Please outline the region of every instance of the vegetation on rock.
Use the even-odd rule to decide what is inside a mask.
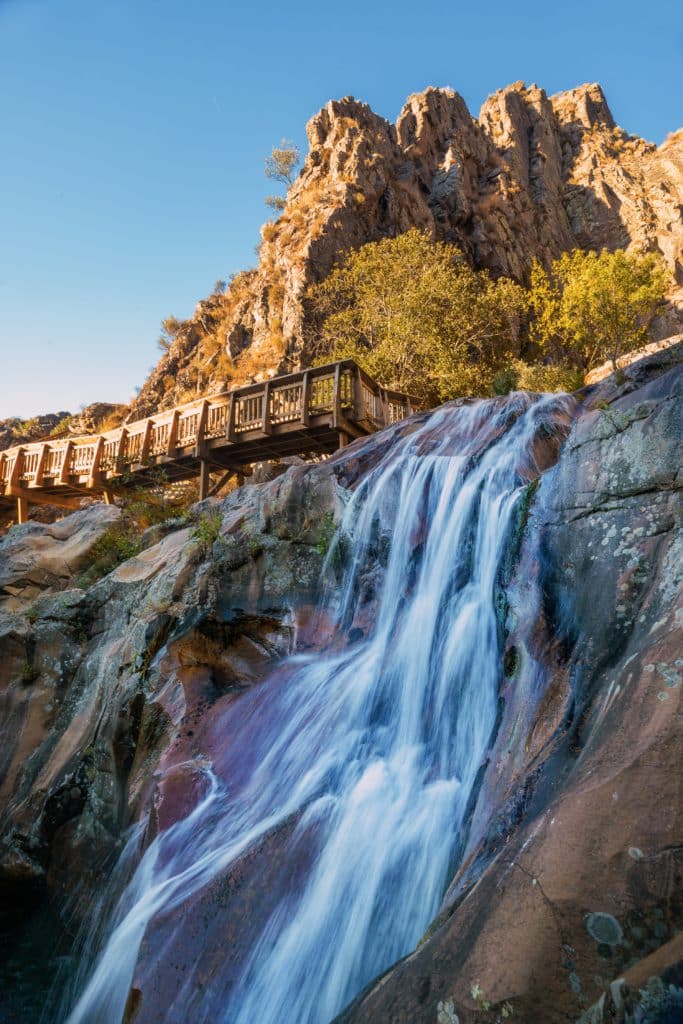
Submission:
[[[530,306],[533,315],[530,330],[531,340],[555,361],[563,360],[585,371],[609,359],[615,371],[619,357],[647,343],[649,324],[662,309],[669,276],[656,253],[630,254],[622,250],[611,252],[604,249],[600,252],[575,250],[565,253],[545,270],[538,261],[534,262],[531,275]]]
[[[494,281],[486,271],[473,271],[453,244],[435,242],[414,228],[398,237],[368,244],[352,252],[322,283],[311,288],[308,296],[320,322],[317,352],[321,359],[353,358],[383,384],[411,393],[432,404],[465,393],[485,393],[491,389],[496,372],[502,369],[515,352],[525,306],[524,290],[507,277]]]
[[[536,261],[529,290],[504,277],[493,280],[487,271],[471,269],[456,246],[433,240],[415,228],[397,237],[369,243],[350,253],[325,280],[309,289],[308,298],[316,319],[314,348],[320,360],[353,358],[384,385],[411,393],[431,404],[462,395],[504,394],[512,390],[555,391],[576,389],[583,384],[583,372],[607,358],[613,361],[642,344],[651,321],[661,307],[668,277],[657,255],[574,251],[553,262],[548,272]]]
[[[268,178],[288,187],[293,183],[297,169],[300,163],[300,151],[294,143],[283,139],[279,146],[275,146],[265,161],[265,173]],[[286,201],[283,197],[275,195],[268,195],[265,200],[266,205],[279,212],[285,209]]]

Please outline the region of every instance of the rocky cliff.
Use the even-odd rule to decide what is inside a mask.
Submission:
[[[443,907],[416,950],[361,995],[342,1020],[492,1024],[510,1004],[519,1021],[575,1021],[600,999],[585,1021],[619,1020],[651,975],[661,1003],[680,974],[682,835],[680,782],[681,610],[680,464],[681,346],[627,367],[621,385],[610,379],[583,393],[564,448],[548,445],[542,478],[529,486],[502,571],[499,625],[503,639],[502,689],[494,740],[481,771]],[[3,1020],[32,1020],[55,973],[75,952],[56,941],[67,921],[71,935],[94,905],[104,915],[102,878],[120,854],[125,829],[137,821],[135,860],[157,835],[185,817],[206,793],[206,764],[230,763],[237,774],[252,770],[249,720],[239,703],[294,650],[310,650],[328,642],[326,620],[313,616],[332,531],[350,494],[391,447],[437,414],[425,413],[348,448],[325,464],[294,466],[271,483],[241,487],[225,500],[197,507],[193,525],[171,524],[147,535],[148,548],[90,588],[81,585],[95,545],[121,513],[113,507],[93,506],[51,527],[27,523],[0,541],[0,697],[2,709],[0,852],[0,945],[5,951]],[[244,955],[245,923],[266,912],[288,825],[277,830],[149,932],[142,947],[125,1020],[167,1021],[169,992],[204,991]],[[361,616],[371,621],[386,562],[380,522],[370,551]],[[36,943],[48,945],[39,978],[35,976]],[[112,877],[114,894],[126,880],[126,861]],[[624,976],[633,994],[609,984]]]
[[[676,331],[683,301],[683,131],[674,132],[659,148],[617,127],[599,84],[591,84],[549,97],[542,89],[519,82],[490,96],[475,119],[460,96],[450,89],[429,89],[409,97],[394,126],[351,97],[329,102],[306,126],[310,150],[280,218],[263,226],[257,269],[238,275],[224,294],[200,302],[194,316],[186,322],[133,404],[132,416],[141,416],[195,394],[196,387],[221,389],[229,375],[239,383],[306,362],[308,321],[304,296],[309,285],[322,279],[345,251],[417,227],[459,246],[474,265],[523,281],[535,256],[546,262],[572,247],[660,250],[672,273],[671,309],[658,328],[662,337]],[[220,352],[227,349],[232,363],[220,362]]]

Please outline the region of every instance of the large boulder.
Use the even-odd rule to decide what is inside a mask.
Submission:
[[[13,527],[4,537],[0,537],[0,609],[6,613],[24,606],[45,590],[65,587],[89,563],[92,551],[98,541],[119,517],[121,512],[117,506],[95,503],[52,524],[28,523]]]

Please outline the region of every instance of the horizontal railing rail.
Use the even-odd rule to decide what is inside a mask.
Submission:
[[[419,406],[410,396],[382,387],[352,361],[346,360],[247,385],[215,396],[199,399],[98,435],[28,443],[0,452],[0,494],[11,494],[15,489],[68,485],[95,488],[156,461],[187,457],[188,453],[200,459],[207,443],[233,445],[298,424],[303,434],[314,429],[316,419],[329,418],[331,428],[343,431],[345,425],[356,424],[371,432],[409,416]]]

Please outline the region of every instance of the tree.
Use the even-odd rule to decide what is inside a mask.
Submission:
[[[434,241],[414,228],[398,237],[367,244],[349,254],[322,283],[313,286],[308,293],[316,336],[315,351],[319,358],[352,358],[385,385],[411,393],[431,404],[462,394],[489,393],[495,373],[514,353],[525,302],[523,290],[509,279],[492,280],[486,271],[477,272],[467,265],[456,246]]]
[[[532,269],[530,295],[531,322],[530,339],[555,362],[565,361],[586,371],[609,358],[616,371],[619,357],[647,343],[649,324],[662,308],[668,278],[659,255],[652,253],[643,255],[629,254],[622,250],[594,252],[575,250],[556,259],[547,271],[536,261]]]
[[[278,182],[289,188],[294,180],[297,169],[300,163],[300,151],[294,143],[283,139],[279,147],[275,146],[265,161],[265,173],[267,178]],[[265,198],[265,203],[278,212],[284,209],[286,201],[282,196],[270,195]]]
[[[163,352],[167,352],[171,346],[182,326],[182,322],[174,316],[169,316],[162,321],[160,335],[158,339],[158,346]]]

